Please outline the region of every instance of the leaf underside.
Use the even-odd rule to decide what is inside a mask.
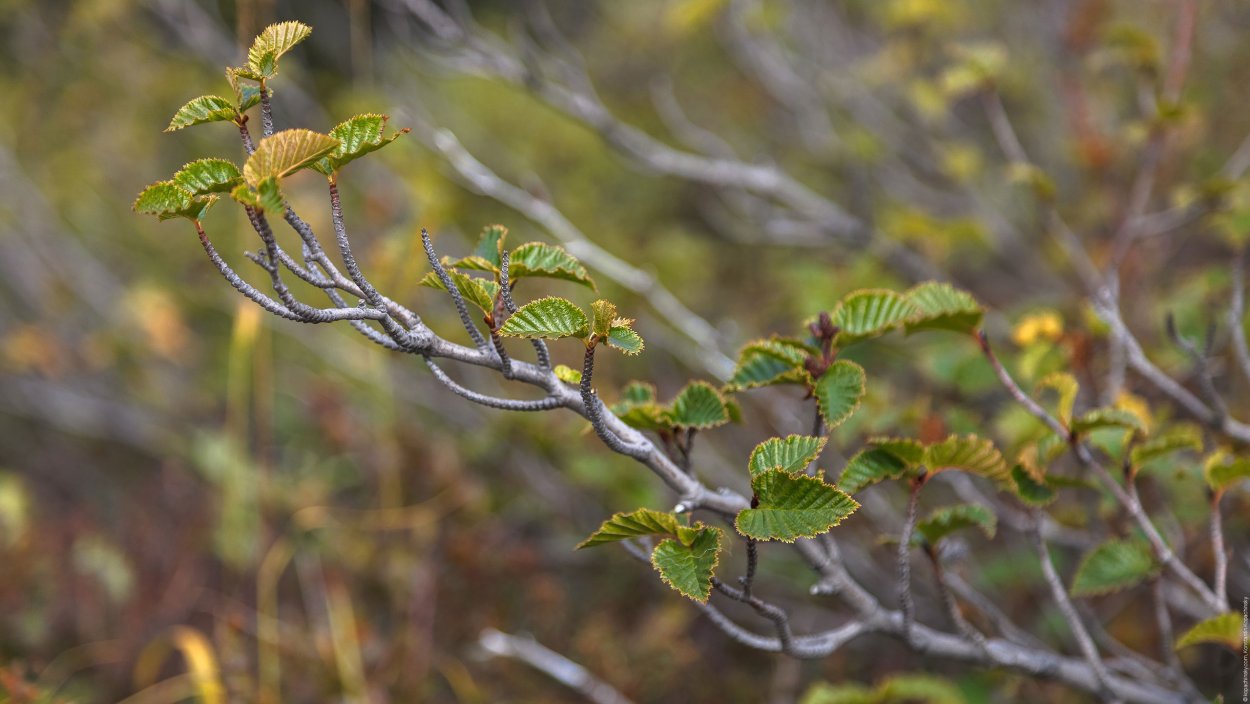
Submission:
[[[698,531],[688,545],[673,538],[662,540],[652,552],[651,561],[664,582],[684,596],[704,604],[710,595],[712,577],[718,564],[723,533],[719,527],[704,527]]]

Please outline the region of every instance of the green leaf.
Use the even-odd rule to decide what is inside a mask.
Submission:
[[[629,426],[641,430],[659,431],[669,428],[664,408],[656,402],[656,391],[654,386],[648,383],[634,381],[623,387],[621,399],[609,409]]]
[[[749,472],[753,476],[773,468],[779,468],[789,473],[803,472],[806,468],[822,451],[827,441],[826,437],[791,435],[783,439],[779,437],[771,438],[756,446],[750,455]]]
[[[554,367],[553,372],[560,380],[573,385],[580,385],[582,378],[582,372],[571,368],[566,365],[559,364]]]
[[[645,347],[643,339],[630,326],[633,320],[618,318],[613,321],[604,342],[609,346],[627,355],[633,356],[641,353]]]
[[[843,347],[852,343],[882,335],[901,325],[919,311],[901,295],[893,291],[882,289],[871,289],[852,292],[843,298],[832,313],[832,322],[840,328],[835,344]]]
[[[938,329],[969,334],[980,326],[984,311],[972,295],[944,283],[936,282],[925,282],[914,287],[905,293],[905,297],[918,312],[905,322],[906,332],[910,334],[917,331],[929,329]]]
[[[482,232],[473,254],[485,260],[491,264],[498,270],[501,264],[504,245],[508,232],[506,227],[497,224],[485,227]]]
[[[1072,413],[1075,401],[1079,391],[1079,386],[1076,380],[1072,375],[1065,372],[1054,372],[1041,379],[1036,386],[1037,390],[1052,389],[1058,392],[1059,398],[1056,414],[1061,423],[1069,427],[1072,420]]]
[[[210,193],[230,193],[241,181],[241,176],[237,167],[227,159],[207,158],[191,162],[183,166],[173,177],[173,182],[193,195],[204,195]]]
[[[1159,435],[1133,448],[1131,455],[1131,462],[1133,466],[1139,468],[1146,463],[1173,453],[1185,450],[1201,451],[1203,443],[1201,430],[1195,425],[1185,423],[1176,425]]]
[[[162,219],[169,217],[176,217],[190,209],[193,197],[190,192],[171,181],[162,181],[150,185],[141,192],[131,207],[136,213],[156,215]]]
[[[882,437],[869,438],[869,444],[892,454],[911,465],[918,465],[923,461],[925,454],[925,446],[917,440],[906,438]]]
[[[494,302],[500,287],[496,281],[469,276],[461,272],[453,270],[446,271],[463,298],[481,310],[486,315],[492,314],[494,310]],[[419,283],[424,286],[441,290],[447,290],[441,279],[435,272],[428,272]]]
[[[227,78],[231,85],[235,98],[235,105],[239,115],[260,102],[260,89],[258,85],[247,84],[241,83],[239,69],[228,67],[225,71]],[[268,92],[272,95],[273,91],[270,87]]]
[[[1092,410],[1073,420],[1070,429],[1077,434],[1081,434],[1104,428],[1117,427],[1144,433],[1145,429],[1139,416],[1129,411],[1117,408],[1101,408]]]
[[[652,552],[651,561],[664,582],[684,596],[701,603],[706,603],[711,590],[711,580],[718,564],[721,547],[722,530],[716,527],[702,527],[689,542],[670,539],[662,540]]]
[[[617,318],[617,307],[612,303],[605,300],[596,300],[591,305],[592,317],[591,332],[601,338],[607,337],[612,326],[613,320]]]
[[[652,403],[657,400],[657,393],[656,388],[653,384],[637,381],[630,381],[622,390],[621,402],[633,404]]]
[[[578,549],[650,535],[677,535],[679,523],[673,514],[641,508],[634,511],[618,513],[603,522],[597,530],[575,547]]]
[[[903,457],[883,447],[873,447],[861,451],[851,458],[839,478],[838,485],[841,489],[849,494],[857,493],[868,487],[889,479],[894,479],[913,474],[918,464]]]
[[[1055,491],[1045,483],[1040,482],[1020,465],[1014,465],[1011,470],[1011,478],[1018,497],[1028,505],[1036,507],[1043,507],[1053,502],[1056,497]]]
[[[254,41],[248,52],[247,69],[253,77],[267,78],[275,75],[280,57],[311,34],[312,28],[296,20],[269,25]]]
[[[589,336],[590,328],[589,320],[581,309],[569,301],[558,297],[546,297],[528,303],[507,319],[499,331],[501,335],[526,338],[538,338],[555,339],[567,337],[585,338]]]
[[[916,527],[917,534],[931,545],[935,545],[939,540],[956,531],[967,528],[979,528],[988,539],[992,539],[996,533],[997,517],[990,509],[982,505],[969,503],[949,506],[936,509],[926,518],[918,523]]]
[[[945,679],[925,674],[908,673],[891,677],[881,682],[873,690],[857,683],[844,683],[832,684],[825,682],[818,683],[809,688],[798,704],[967,704],[967,700],[958,687]]]
[[[329,175],[337,172],[348,163],[369,153],[382,148],[410,130],[406,128],[395,132],[387,137],[383,135],[388,116],[379,114],[370,113],[355,116],[339,124],[329,132],[329,136],[339,141],[338,147],[314,165],[315,169],[324,174]]]
[[[790,383],[806,384],[811,378],[804,368],[804,362],[814,352],[804,343],[794,339],[776,337],[766,340],[757,340],[747,343],[739,353],[738,362],[733,375],[726,386],[726,390],[732,392],[775,384]]]
[[[834,429],[852,415],[857,408],[865,392],[865,377],[863,369],[856,363],[844,360],[838,360],[831,365],[816,383],[815,392],[820,412],[825,422],[827,431]]]
[[[673,401],[667,414],[667,418],[673,426],[703,430],[713,428],[729,422],[729,415],[723,398],[714,387],[704,381],[695,381],[686,385]]]
[[[218,96],[209,95],[196,98],[183,105],[174,115],[164,132],[171,132],[195,125],[220,121],[235,121],[237,113],[233,103],[226,99]]]
[[[1173,649],[1177,650],[1201,643],[1215,643],[1223,645],[1237,653],[1242,653],[1242,623],[1243,615],[1236,612],[1229,612],[1200,622],[1179,637]]]
[[[791,474],[781,469],[772,469],[756,475],[752,478],[752,488],[758,500],[757,507],[743,510],[736,517],[735,525],[740,534],[759,540],[778,540],[788,543],[802,537],[813,537],[827,532],[859,508],[859,504],[846,493],[816,477]]]
[[[1009,470],[1001,454],[991,441],[973,435],[959,436],[952,435],[943,441],[930,445],[926,449],[923,463],[931,474],[954,469],[978,475],[997,482],[1008,480]]]
[[[1112,539],[1101,544],[1084,557],[1074,577],[1071,593],[1073,597],[1099,596],[1131,587],[1158,573],[1160,568],[1155,562],[1148,544],[1140,540],[1124,540]]]
[[[1210,488],[1218,494],[1221,494],[1238,481],[1250,479],[1250,458],[1241,457],[1233,458],[1227,452],[1221,451],[1210,455],[1204,463],[1204,477]]]
[[[554,278],[573,282],[598,290],[584,267],[578,260],[561,247],[540,242],[530,242],[519,246],[510,254],[510,276],[514,281],[523,277],[539,277]]]
[[[231,192],[231,197],[241,203],[267,212],[278,213],[284,211],[284,202],[276,177],[268,177],[261,181],[255,189],[245,183],[238,184]]]
[[[255,188],[263,179],[272,178],[281,179],[300,169],[310,165],[337,147],[339,143],[336,139],[307,129],[297,128],[282,131],[261,140],[244,165],[243,174],[244,180]]]

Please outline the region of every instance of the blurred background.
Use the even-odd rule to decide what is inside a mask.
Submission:
[[[1250,202],[1240,178],[1247,165],[1250,6],[1230,0],[1051,0],[1029,3],[1000,0],[691,0],[428,3],[411,0],[6,0],[0,4],[0,578],[0,701],[161,702],[206,695],[194,673],[216,664],[227,701],[470,702],[582,701],[584,697],[515,660],[489,657],[478,641],[484,628],[531,635],[638,702],[792,702],[816,680],[874,682],[887,673],[920,668],[949,675],[969,701],[1054,701],[1068,690],[1013,675],[925,661],[881,637],[863,638],[824,661],[800,663],[737,646],[623,551],[572,551],[609,514],[642,506],[668,510],[675,499],[643,468],[606,450],[571,413],[511,414],[474,407],[437,384],[417,360],[372,347],[345,325],[303,326],[269,317],[241,299],[212,270],[185,221],[158,223],[130,212],[136,193],[196,157],[242,158],[236,131],[221,123],[162,134],[176,108],[199,94],[229,94],[222,68],[241,63],[252,37],[270,22],[296,18],[313,26],[313,36],[283,60],[273,103],[277,126],[327,129],[357,112],[383,112],[414,133],[343,172],[341,187],[360,259],[376,284],[454,340],[464,337],[446,297],[416,284],[428,269],[416,233],[429,227],[441,254],[463,256],[486,224],[508,225],[512,241],[562,242],[586,262],[604,294],[639,322],[647,353],[602,364],[595,378],[607,401],[627,379],[651,380],[668,399],[691,377],[722,382],[738,347],[753,338],[798,332],[801,323],[858,287],[900,287],[936,276],[972,291],[992,309],[988,330],[1026,383],[1056,368],[1073,369],[1093,397],[1106,394],[1105,329],[1091,313],[1073,259],[1049,237],[1053,201],[1100,265],[1120,255],[1124,315],[1159,365],[1187,383],[1187,358],[1163,333],[1168,312],[1184,334],[1228,344],[1229,261],[1250,228]],[[1026,420],[1008,406],[973,344],[927,335],[876,342],[848,352],[870,372],[865,409],[835,434],[824,462],[832,474],[871,433],[924,436],[982,431],[1010,450]],[[744,425],[701,437],[695,464],[709,484],[746,487],[745,461],[755,441],[808,429],[811,403],[787,390],[743,394]],[[1061,618],[1041,600],[1035,563],[1022,564],[1001,541],[976,543],[967,576],[1032,632],[1067,647]],[[803,632],[837,622],[805,593],[815,577],[785,550],[764,550],[761,589],[797,610]],[[892,599],[890,522],[849,521],[864,581]],[[1180,465],[1158,472],[1159,491],[1175,491],[1167,529],[1200,536],[1207,516],[1201,485]],[[259,286],[242,250],[257,248],[241,212],[220,206],[205,223],[219,250]],[[1089,605],[1120,639],[1147,652],[1153,644],[1139,603],[1114,596]],[[329,206],[308,174],[289,184],[291,202],[320,231],[329,231]],[[1185,661],[1213,691],[1234,681],[1234,656],[1205,649]],[[1005,153],[985,87],[992,82],[1033,165]],[[1163,418],[1181,414],[1130,374],[1123,388]],[[1178,14],[1198,8],[1185,66],[1176,68]],[[1250,506],[1242,493],[1226,503],[1229,536],[1245,536]],[[1234,414],[1248,410],[1246,380],[1218,366]],[[1093,500],[1055,509],[1074,527],[1111,508]],[[1126,212],[1145,219],[1131,252],[1114,250]],[[486,372],[451,369],[467,386],[508,395]],[[1139,213],[1129,197],[1148,158],[1154,175]],[[556,281],[525,292],[590,297]],[[1246,593],[1245,561],[1234,560],[1231,593]],[[724,173],[682,155],[738,165]],[[1057,547],[1062,572],[1081,551]],[[556,347],[557,361],[576,362],[577,349]],[[882,516],[901,498],[881,491]]]

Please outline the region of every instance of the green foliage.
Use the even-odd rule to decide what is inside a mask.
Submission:
[[[1184,423],[1173,426],[1162,433],[1133,448],[1131,452],[1131,463],[1136,468],[1140,468],[1148,462],[1178,452],[1186,450],[1200,451],[1203,447],[1202,432],[1198,427],[1192,424]]]
[[[241,182],[240,170],[231,161],[215,158],[207,158],[191,162],[183,166],[173,177],[173,182],[194,196],[199,196],[211,193],[229,193]]]
[[[329,136],[338,141],[338,145],[327,155],[311,166],[328,177],[337,172],[344,166],[352,161],[387,145],[410,130],[406,128],[395,132],[388,136],[383,135],[389,116],[373,113],[355,116],[337,125],[330,131]]]
[[[500,287],[495,281],[480,278],[472,277],[455,270],[446,270],[449,276],[463,298],[487,315],[492,315],[494,308],[494,303]],[[446,290],[444,283],[437,273],[430,271],[421,279],[420,285],[441,290]]]
[[[1008,478],[1009,470],[1001,454],[991,440],[980,438],[974,435],[958,436],[953,435],[942,441],[926,447],[923,463],[931,474],[949,470],[957,470],[981,476],[996,482],[1003,482]]]
[[[1043,507],[1050,504],[1057,496],[1056,492],[1045,482],[1039,481],[1020,465],[1016,465],[1012,467],[1010,476],[1017,496],[1028,505],[1036,507]]]
[[[645,347],[643,339],[629,326],[634,322],[630,319],[616,318],[612,322],[607,335],[603,340],[608,346],[630,356],[640,354]]]
[[[944,283],[936,282],[926,282],[917,285],[903,295],[916,312],[904,324],[907,333],[931,329],[965,333],[969,333],[978,328],[983,317],[983,309],[970,294]]]
[[[997,516],[985,505],[968,503],[943,507],[936,509],[916,525],[916,534],[932,545],[953,532],[968,528],[978,528],[990,540],[996,535]]]
[[[582,378],[582,372],[571,368],[563,364],[558,364],[552,370],[555,375],[563,382],[575,385],[580,385]]]
[[[1096,430],[1107,428],[1121,428],[1141,433],[1145,433],[1145,428],[1140,419],[1137,415],[1127,410],[1116,408],[1102,408],[1088,411],[1071,422],[1070,428],[1074,433],[1083,434]]]
[[[793,474],[782,469],[771,469],[752,476],[752,489],[758,500],[758,506],[740,511],[734,524],[741,534],[759,540],[776,540],[791,542],[802,537],[812,537],[827,532],[859,508],[859,503],[842,491],[819,478]]]
[[[603,523],[599,529],[577,546],[578,549],[614,542],[653,535],[670,536],[660,542],[652,552],[651,561],[664,582],[688,598],[704,603],[709,596],[711,579],[718,563],[723,533],[719,528],[704,526],[701,522],[691,526],[681,525],[675,515],[646,509],[639,509],[629,513],[618,513]]]
[[[827,441],[825,437],[791,435],[785,438],[775,437],[758,444],[751,453],[748,465],[750,474],[754,476],[770,469],[778,468],[790,473],[802,472],[822,451]]]
[[[891,445],[879,444],[861,451],[851,458],[841,474],[838,484],[843,491],[853,494],[880,482],[914,474],[924,447],[914,441],[892,441]]]
[[[603,338],[608,336],[613,322],[617,317],[617,309],[615,305],[605,300],[598,300],[591,303],[592,317],[591,332],[598,337]]]
[[[231,192],[231,197],[243,205],[268,212],[277,213],[284,210],[284,200],[279,188],[277,177],[270,176],[264,179],[254,188],[248,184],[244,183],[238,184]]]
[[[186,103],[177,111],[164,131],[169,132],[200,124],[222,121],[234,121],[239,117],[234,103],[218,96],[208,95],[198,97]]]
[[[484,227],[474,251],[473,256],[485,261],[495,268],[491,269],[497,271],[501,265],[503,246],[509,230],[502,225],[495,224]]]
[[[777,384],[805,384],[810,382],[810,375],[803,369],[804,361],[816,351],[803,342],[788,338],[775,337],[765,340],[758,340],[748,343],[741,349],[735,370],[726,387],[726,391],[733,392]]]
[[[1197,644],[1208,643],[1213,643],[1222,645],[1237,653],[1242,653],[1242,614],[1235,612],[1229,612],[1205,620],[1197,624],[1177,638],[1174,648],[1177,650]]]
[[[568,337],[586,338],[590,333],[590,322],[584,312],[577,306],[566,299],[555,297],[546,297],[528,303],[511,315],[499,330],[499,334],[512,337],[556,339]]]
[[[260,87],[249,83],[241,83],[239,69],[229,67],[224,70],[227,79],[231,85],[235,100],[235,106],[239,115],[258,104],[261,98]],[[268,92],[272,95],[273,91],[270,87]]]
[[[217,200],[215,195],[196,198],[193,194],[172,181],[162,181],[151,185],[144,189],[136,199],[132,207],[136,213],[155,215],[161,220],[165,220],[180,217],[199,221]]]
[[[815,391],[820,413],[828,430],[834,429],[852,415],[859,405],[865,391],[865,377],[863,369],[858,364],[845,360],[836,360],[816,382]]]
[[[724,399],[716,389],[706,382],[695,381],[686,385],[673,401],[665,417],[672,426],[682,428],[690,428],[702,430],[714,428],[729,422],[729,415]]]
[[[719,561],[723,531],[716,527],[708,527],[700,529],[691,541],[685,542],[671,538],[661,541],[652,552],[651,561],[664,582],[684,596],[701,603],[707,602],[711,589],[711,580]]]
[[[1204,463],[1204,478],[1209,486],[1217,495],[1221,495],[1230,487],[1237,482],[1250,479],[1250,458],[1242,457],[1232,457],[1226,452],[1221,451],[1211,455]]]
[[[261,181],[268,178],[281,179],[316,162],[320,158],[334,151],[339,145],[339,140],[301,127],[278,132],[260,141],[244,165],[243,176],[246,183],[254,188],[258,188]]]
[[[1083,597],[1103,595],[1131,587],[1159,573],[1159,567],[1155,561],[1149,545],[1142,540],[1125,540],[1113,539],[1100,544],[1084,557],[1074,577],[1071,592],[1074,597]]]
[[[1072,422],[1072,416],[1074,404],[1079,391],[1079,384],[1072,375],[1065,372],[1054,372],[1041,379],[1037,384],[1037,390],[1050,389],[1055,390],[1058,394],[1059,398],[1055,414],[1060,421],[1066,426],[1070,426]]]
[[[664,407],[657,402],[657,394],[654,386],[647,383],[634,381],[626,385],[622,391],[622,398],[609,409],[628,425],[640,430],[660,431],[669,428]]]
[[[954,684],[942,678],[924,674],[909,673],[887,678],[871,689],[861,684],[852,682],[834,684],[823,682],[812,685],[799,701],[799,704],[966,704],[968,700]]]
[[[583,265],[574,257],[561,247],[539,242],[531,242],[515,247],[510,256],[510,277],[515,280],[525,277],[540,277],[553,278],[573,282],[597,290],[596,286]]]
[[[248,51],[248,58],[246,66],[237,70],[238,75],[254,80],[263,80],[276,75],[280,57],[310,35],[313,30],[309,26],[297,21],[288,21],[270,25],[256,38]]]
[[[904,296],[890,290],[874,289],[852,292],[843,298],[833,312],[831,317],[840,330],[835,341],[838,345],[843,346],[882,335],[900,326],[919,312]]]

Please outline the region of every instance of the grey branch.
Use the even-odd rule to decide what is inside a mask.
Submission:
[[[610,685],[597,678],[582,666],[547,648],[531,638],[524,638],[504,633],[494,629],[486,629],[481,633],[477,645],[491,656],[509,658],[523,662],[582,695],[595,704],[632,704],[630,700]]]

